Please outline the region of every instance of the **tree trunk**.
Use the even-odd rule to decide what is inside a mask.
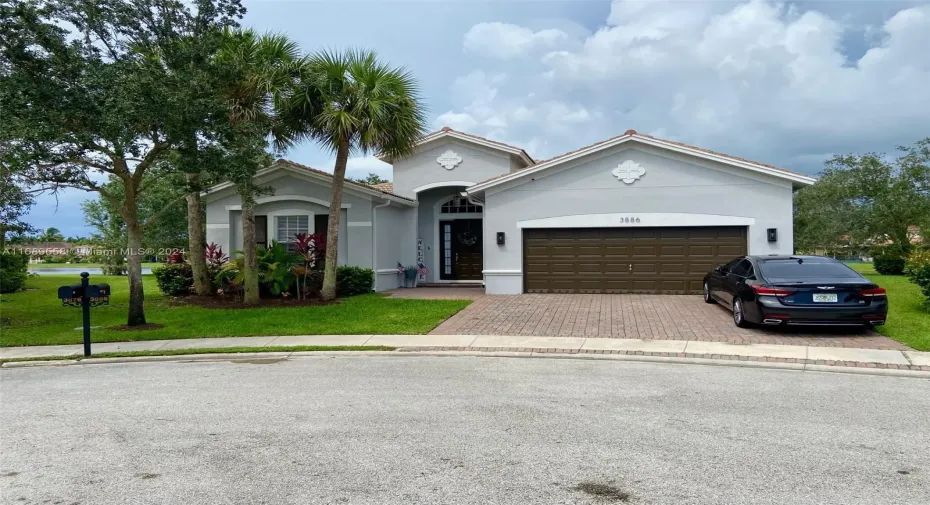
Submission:
[[[124,201],[123,216],[127,229],[128,239],[127,270],[129,286],[129,307],[127,325],[134,326],[146,324],[144,309],[144,290],[142,280],[141,264],[143,255],[142,242],[142,230],[138,219],[136,197],[137,188],[127,181]]]
[[[341,140],[338,147],[334,171],[327,229],[327,239],[323,282],[321,297],[325,302],[336,298],[336,276],[338,256],[339,229],[341,214],[341,206],[345,175],[349,151],[348,141]]]
[[[188,219],[189,249],[188,258],[192,269],[195,295],[204,296],[212,294],[212,283],[207,268],[205,254],[206,249],[203,226],[203,212],[199,190],[198,179],[198,174],[186,174],[188,186],[194,189],[186,194]]]
[[[243,303],[248,304],[257,304],[259,300],[259,277],[257,269],[257,252],[255,232],[255,221],[254,210],[255,206],[254,189],[250,183],[243,185],[240,191],[242,213],[243,248],[244,266],[244,283]]]

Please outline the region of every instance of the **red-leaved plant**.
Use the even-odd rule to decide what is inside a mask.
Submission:
[[[184,263],[183,252],[178,250],[176,250],[166,255],[166,264],[179,264]]]
[[[302,260],[303,264],[296,276],[298,299],[305,298],[308,292],[307,285],[307,276],[313,270],[319,269],[324,263],[325,259],[325,250],[326,246],[325,239],[323,234],[318,234],[296,233],[293,245],[296,252]]]
[[[222,247],[212,241],[205,249],[206,262],[211,267],[217,269],[221,268],[230,258],[222,252]]]

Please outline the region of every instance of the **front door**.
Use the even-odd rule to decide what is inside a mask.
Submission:
[[[440,247],[440,280],[481,280],[483,267],[482,219],[460,219],[448,221],[439,221]]]

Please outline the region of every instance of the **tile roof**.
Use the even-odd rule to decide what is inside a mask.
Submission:
[[[424,138],[444,132],[454,133],[463,136],[471,138],[479,141],[491,143],[508,149],[519,151],[529,159],[535,163],[534,159],[523,149],[517,146],[512,145],[471,134],[453,129],[447,126],[445,126],[438,130],[430,133],[424,136]]]
[[[393,187],[392,183],[388,183],[376,185],[370,185],[353,181],[349,179],[345,179],[345,184],[363,189],[372,190],[376,191],[398,198],[410,201],[416,201],[409,198],[394,194],[392,191]],[[288,160],[283,158],[276,160],[275,164],[281,164],[288,165],[294,168],[305,171],[332,178],[333,174]],[[390,186],[389,190],[384,188],[385,184]]]
[[[578,148],[573,150],[545,160],[538,160],[536,164],[548,163],[571,155],[580,151],[586,150],[624,137],[633,136],[647,138],[661,142],[675,145],[689,149],[695,150],[741,162],[749,163],[780,171],[789,174],[810,177],[809,175],[800,173],[763,163],[695,146],[676,141],[659,138],[651,135],[640,133],[633,129],[629,129],[622,134]]]
[[[383,192],[389,193],[393,193],[393,182],[386,182],[385,183],[381,183],[369,185],[371,187]]]
[[[812,176],[792,171],[771,165],[758,162],[683,143],[660,138],[650,135],[639,133],[635,130],[629,129],[622,134],[605,139],[561,154],[551,158],[540,160],[536,160],[535,164],[521,169],[522,170],[544,164],[548,164],[570,156],[579,152],[598,147],[598,146],[609,143],[624,137],[641,137],[650,139],[664,143],[676,145],[681,147],[706,153],[741,162],[749,163],[788,174],[806,177]],[[512,172],[487,179],[477,184],[483,184],[510,175]]]

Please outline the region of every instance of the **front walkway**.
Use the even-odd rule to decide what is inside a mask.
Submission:
[[[907,346],[871,331],[851,330],[845,333],[832,329],[810,328],[738,328],[733,324],[729,310],[718,305],[705,304],[700,296],[686,295],[640,295],[632,294],[610,295],[523,294],[514,296],[487,295],[476,297],[471,305],[438,326],[431,334],[438,335],[462,334],[485,335],[509,335],[704,341],[738,344],[770,344],[877,349],[908,350]],[[425,288],[410,291],[430,291]]]

